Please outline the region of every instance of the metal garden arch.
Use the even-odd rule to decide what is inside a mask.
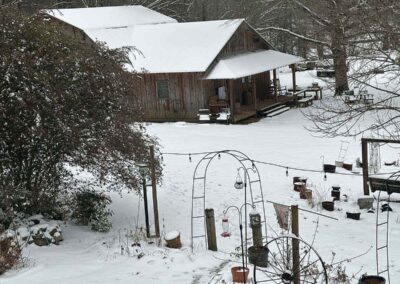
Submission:
[[[267,236],[267,227],[265,213],[265,207],[261,181],[259,172],[253,160],[243,153],[236,150],[223,150],[208,153],[203,156],[196,166],[193,176],[192,197],[191,222],[191,248],[194,249],[194,240],[197,239],[204,238],[206,247],[207,247],[206,224],[205,212],[206,204],[206,189],[207,173],[209,166],[214,159],[224,154],[233,157],[239,162],[240,166],[238,169],[242,168],[244,172],[245,203],[248,202],[257,209],[262,208],[262,213],[260,209],[261,221],[264,227],[265,239]],[[244,225],[245,229],[245,236],[246,252],[247,250],[247,210],[245,205],[245,221]],[[247,200],[247,189],[250,193],[250,200]],[[195,233],[195,227],[197,230]]]

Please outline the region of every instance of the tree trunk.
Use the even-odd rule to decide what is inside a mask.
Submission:
[[[331,47],[333,56],[335,75],[335,95],[342,95],[344,91],[349,89],[347,73],[348,69],[347,64],[347,56],[346,43],[343,30],[340,24],[336,24],[333,32],[332,39],[332,43]]]

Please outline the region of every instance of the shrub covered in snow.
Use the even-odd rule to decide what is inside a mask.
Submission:
[[[86,225],[90,225],[92,230],[101,232],[105,232],[109,231],[112,225],[109,216],[113,213],[106,207],[111,201],[110,197],[104,194],[93,191],[84,191],[76,194],[76,209],[73,214],[73,218],[75,218],[79,224]]]
[[[134,165],[138,162],[148,161],[149,153],[145,149],[157,143],[147,135],[142,124],[134,122],[141,121],[141,112],[133,94],[135,85],[135,77],[123,68],[129,61],[127,50],[111,50],[100,44],[96,45],[85,43],[64,33],[59,26],[37,14],[27,15],[9,5],[0,5],[0,154],[0,207],[7,216],[11,216],[16,212],[22,212],[30,215],[39,213],[58,218],[63,214],[62,209],[66,194],[75,189],[88,187],[85,179],[77,181],[75,169],[92,173],[93,182],[116,189],[125,188],[139,191],[141,178]],[[161,167],[157,160],[157,173],[161,173]],[[9,224],[9,219],[1,222]]]
[[[21,248],[18,246],[13,237],[2,237],[2,235],[0,235],[0,275],[12,268],[20,261],[21,257]]]

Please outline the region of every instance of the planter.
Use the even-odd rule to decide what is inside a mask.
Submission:
[[[353,167],[353,164],[345,163],[344,162],[342,167],[347,170],[352,171]]]
[[[249,262],[250,263],[256,265],[260,267],[267,267],[268,265],[268,257],[269,251],[267,247],[263,246],[252,246],[248,248]]]
[[[347,218],[356,220],[360,220],[360,214],[361,214],[360,212],[356,213],[350,212],[346,212],[346,214]]]
[[[343,167],[343,164],[345,164],[341,161],[335,161],[335,166],[338,167]]]
[[[363,198],[359,198],[357,203],[358,203],[360,209],[371,209],[373,206],[374,199],[371,197],[365,197]]]
[[[359,279],[359,284],[385,284],[386,282],[385,278],[384,278],[380,276],[376,276],[370,275],[372,276],[362,276],[360,280]]]
[[[334,165],[328,164],[324,164],[323,167],[324,172],[331,173],[335,173],[336,169],[336,166]]]
[[[303,182],[296,182],[294,185],[294,191],[298,192],[302,192],[300,191],[305,189],[305,183]]]
[[[328,211],[334,211],[334,202],[332,201],[323,201],[322,204],[322,208]]]
[[[341,187],[338,185],[333,185],[332,188],[332,190],[340,190]]]
[[[305,177],[301,177],[300,176],[299,181],[302,182],[306,185],[307,183],[307,178]]]
[[[300,191],[300,199],[312,199],[312,190],[308,188],[304,188],[306,189]]]
[[[340,199],[340,190],[334,189],[332,189],[331,194],[331,198],[332,196],[334,201],[339,201]]]
[[[300,182],[300,178],[302,177],[295,176],[294,178],[293,176],[293,186],[296,182]]]
[[[232,278],[233,282],[236,283],[246,283],[248,278],[249,270],[248,268],[240,266],[236,266],[231,268]]]
[[[181,248],[180,233],[177,231],[172,231],[168,233],[167,233],[164,238],[167,243],[167,247],[174,248]]]

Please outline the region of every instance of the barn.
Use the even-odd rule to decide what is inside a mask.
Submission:
[[[101,41],[111,48],[131,47],[130,54],[132,65],[126,68],[139,75],[136,95],[143,108],[147,121],[199,121],[199,113],[210,113],[212,118],[228,118],[230,122],[235,123],[253,116],[274,105],[293,101],[296,83],[294,64],[303,60],[298,57],[277,51],[243,19],[190,22],[178,22],[174,19],[142,6],[116,6],[108,7],[49,10],[45,13],[68,32],[89,42]],[[293,71],[293,93],[283,91],[278,82],[276,74],[277,67],[291,66]]]

